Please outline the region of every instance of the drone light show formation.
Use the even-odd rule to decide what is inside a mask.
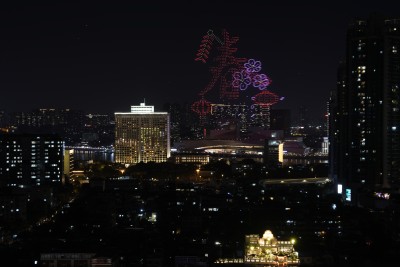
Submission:
[[[239,98],[240,93],[246,91],[252,87],[262,91],[250,98],[255,104],[268,107],[284,99],[266,89],[271,84],[271,80],[265,73],[260,73],[262,69],[262,64],[259,60],[234,57],[237,50],[235,46],[240,38],[231,36],[226,30],[222,30],[222,40],[210,30],[203,37],[194,60],[205,64],[213,60],[214,64],[209,69],[211,73],[211,78],[205,87],[198,93],[200,99],[192,104],[192,111],[203,117],[211,112],[211,102],[207,101],[205,97],[212,89],[219,89],[219,97],[222,99],[234,100]],[[217,54],[210,61],[210,53],[215,50]]]
[[[232,86],[241,90],[246,90],[250,85],[261,90],[264,90],[270,85],[271,81],[267,75],[258,73],[261,71],[261,62],[253,59],[249,59],[244,65],[244,69],[239,72],[235,72],[233,75],[233,79]]]

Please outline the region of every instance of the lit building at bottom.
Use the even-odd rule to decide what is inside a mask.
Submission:
[[[260,238],[258,234],[246,235],[245,240],[245,248],[244,263],[269,265],[272,266],[297,266],[299,263],[299,258],[298,253],[294,249],[295,240],[280,241],[275,238],[270,230],[266,230],[261,238]]]
[[[218,264],[228,264],[232,265],[253,267],[264,266],[262,267],[271,266],[290,266],[292,267],[299,266],[300,262],[298,252],[294,250],[295,239],[281,241],[275,238],[270,230],[266,230],[261,238],[256,234],[246,235],[245,237],[244,258],[219,258],[213,263]]]

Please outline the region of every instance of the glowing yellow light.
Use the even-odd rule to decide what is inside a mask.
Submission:
[[[274,237],[271,231],[270,230],[266,230],[263,235],[263,239],[265,239],[270,240],[274,238]]]
[[[283,143],[281,143],[280,145],[279,143],[278,150],[278,161],[282,163],[283,163]]]
[[[294,244],[295,244],[296,240],[295,239],[291,239],[291,243]]]

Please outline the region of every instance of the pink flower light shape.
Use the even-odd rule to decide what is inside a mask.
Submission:
[[[261,90],[263,90],[265,89],[270,85],[271,81],[265,74],[258,74],[253,77],[253,86]]]
[[[240,72],[235,72],[233,75],[233,80],[232,85],[234,88],[238,88],[241,90],[246,90],[251,83],[252,81],[250,75],[244,70]]]
[[[249,59],[247,63],[244,64],[244,66],[247,72],[250,73],[257,72],[261,71],[261,62],[253,59]]]

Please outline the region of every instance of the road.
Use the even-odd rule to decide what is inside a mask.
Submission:
[[[259,182],[260,185],[264,186],[268,185],[287,184],[322,184],[327,183],[332,181],[327,177],[311,177],[309,178],[297,178],[277,179],[264,179]]]

